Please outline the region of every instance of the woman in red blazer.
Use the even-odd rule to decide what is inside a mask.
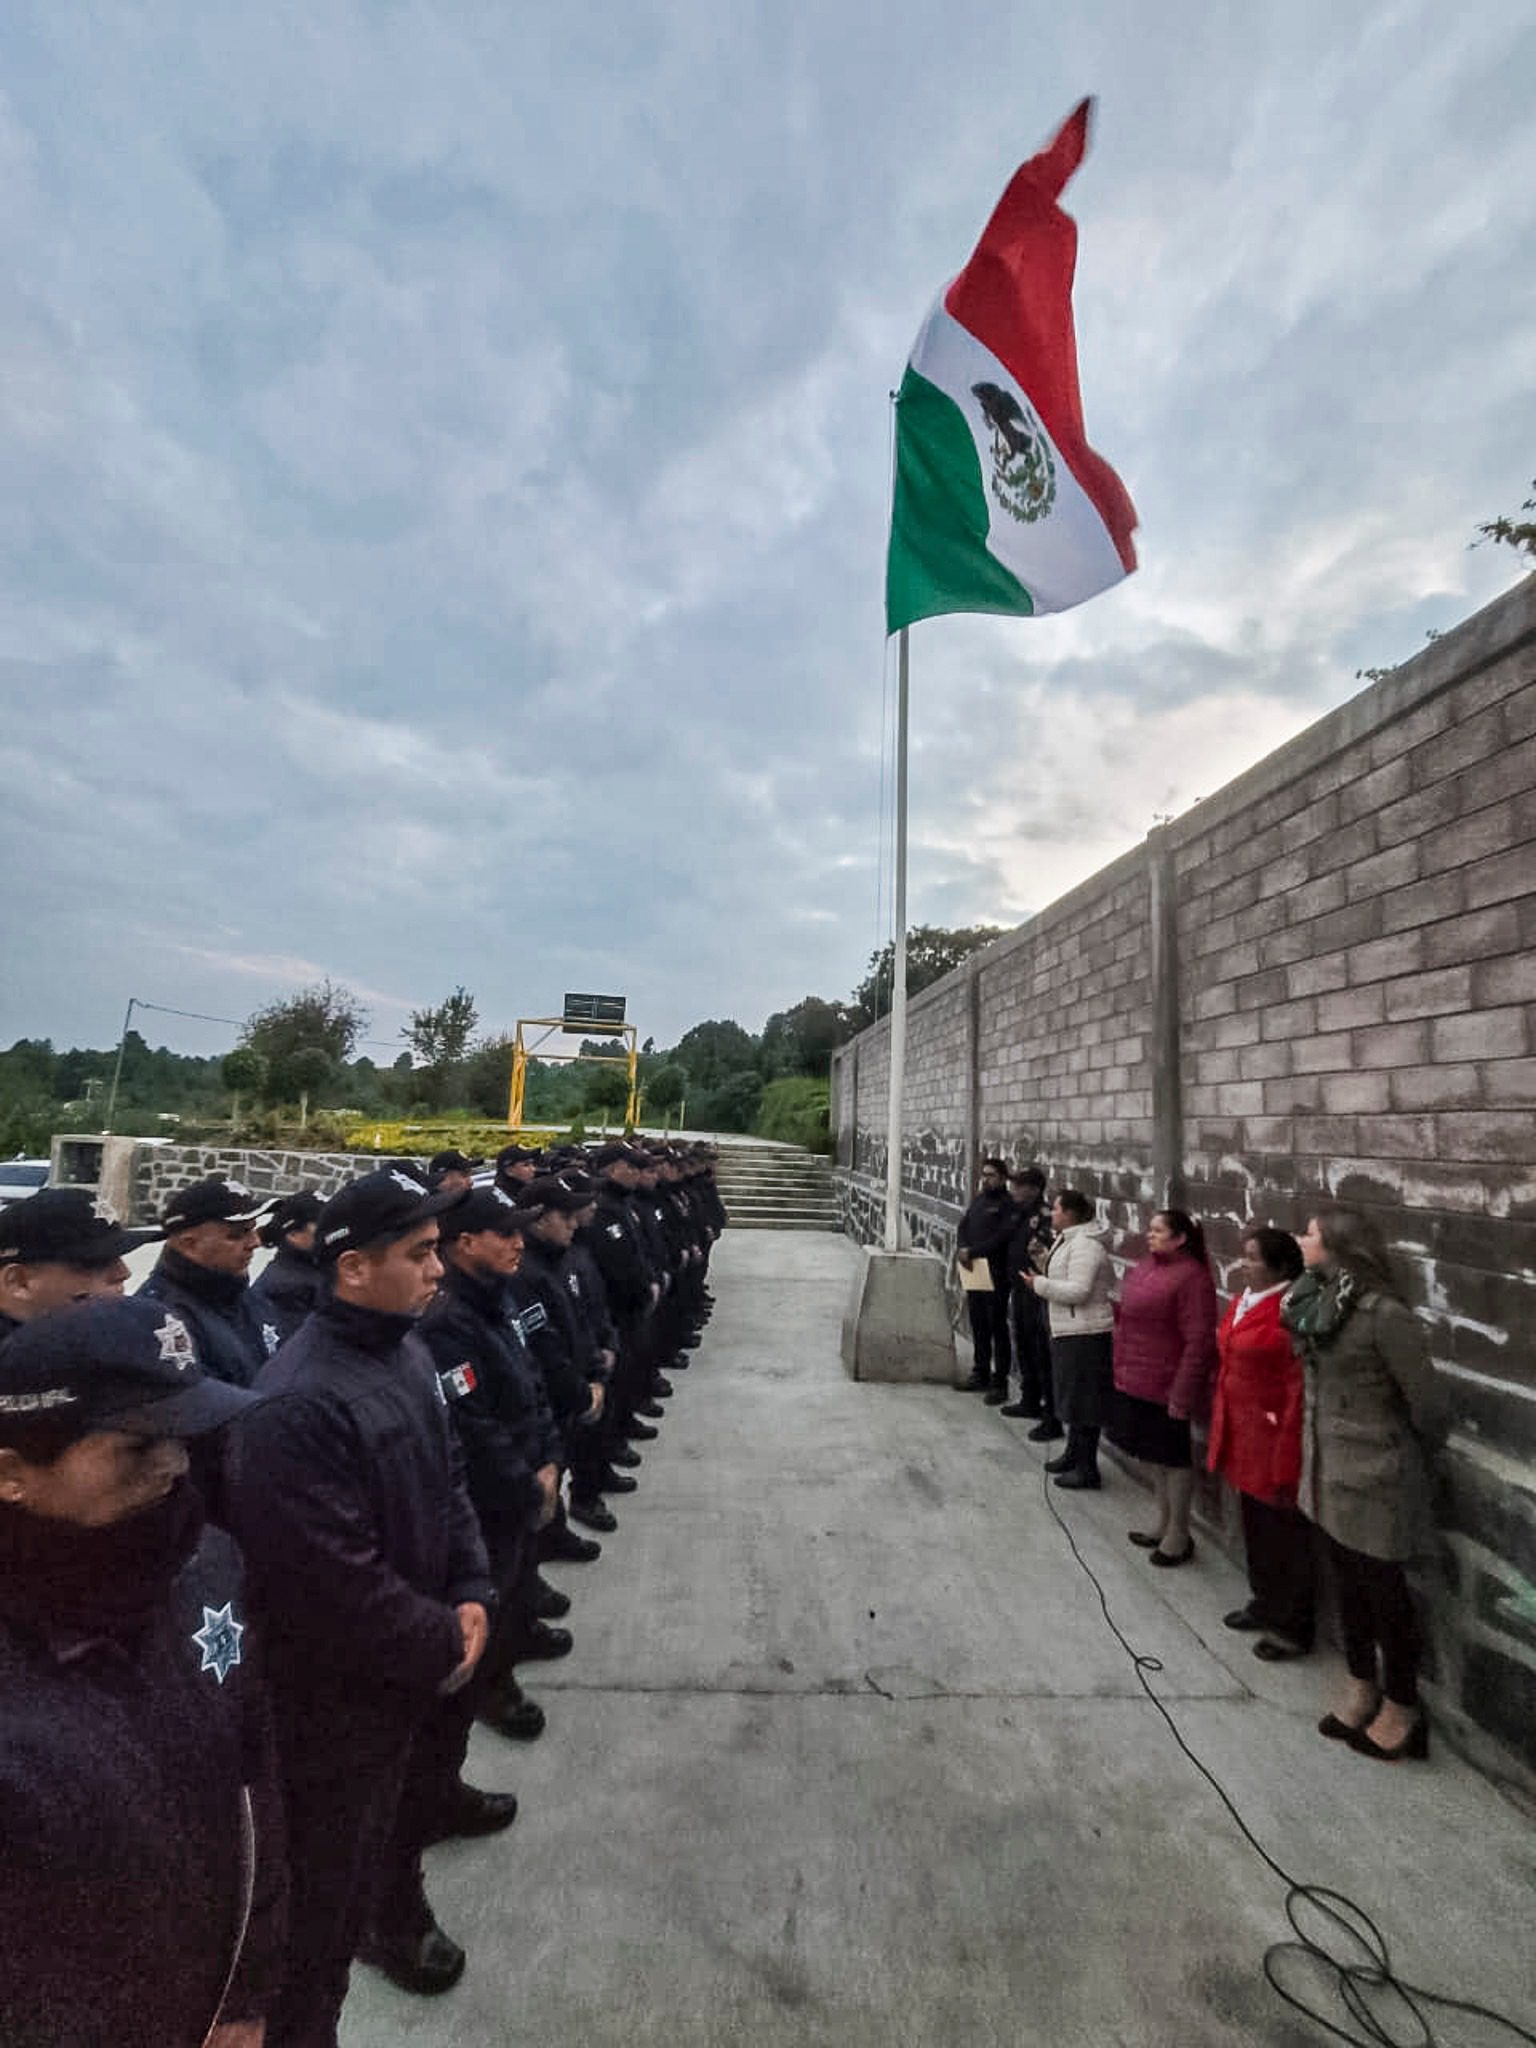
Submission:
[[[1280,1320],[1280,1303],[1302,1268],[1302,1254],[1295,1238],[1283,1230],[1261,1226],[1244,1239],[1245,1289],[1230,1305],[1218,1329],[1219,1369],[1214,1396],[1208,1464],[1239,1492],[1252,1599],[1224,1618],[1227,1627],[1260,1634],[1253,1653],[1268,1662],[1304,1654],[1312,1647],[1315,1624],[1315,1584],[1311,1529],[1296,1505],[1301,1459],[1304,1378],[1291,1335]]]

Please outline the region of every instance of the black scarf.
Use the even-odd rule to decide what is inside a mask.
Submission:
[[[33,1631],[128,1640],[142,1631],[161,1607],[176,1576],[195,1550],[203,1525],[203,1507],[196,1489],[183,1477],[164,1499],[116,1524],[94,1529],[40,1516],[13,1506],[0,1504],[0,1617]]]

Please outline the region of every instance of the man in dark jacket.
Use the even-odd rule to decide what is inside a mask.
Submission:
[[[414,1328],[440,1280],[437,1215],[462,1196],[429,1194],[424,1181],[399,1168],[368,1173],[330,1198],[319,1216],[318,1251],[331,1277],[330,1296],[260,1374],[266,1397],[235,1434],[229,1490],[233,1527],[247,1555],[254,1601],[267,1633],[275,1721],[289,1823],[292,1908],[286,1980],[270,2023],[268,2048],[333,2048],[352,1955],[359,1952],[411,1990],[444,1990],[463,1973],[464,1952],[438,1928],[421,1890],[420,1851],[433,1833],[486,1832],[511,1820],[516,1805],[456,1786],[469,1721],[458,1700],[485,1646],[492,1589],[477,1520],[463,1486],[463,1460],[430,1356]]]
[[[1007,1165],[1002,1159],[990,1158],[983,1163],[978,1194],[966,1210],[957,1234],[957,1256],[963,1269],[985,1265],[991,1287],[967,1291],[966,1299],[973,1341],[974,1367],[965,1389],[984,1392],[990,1405],[1001,1405],[1007,1401],[1010,1365],[1008,1247],[1014,1227],[1013,1207],[1007,1192]]]
[[[128,1273],[125,1256],[143,1237],[120,1228],[84,1190],[48,1189],[0,1209],[0,1340],[39,1316],[101,1296],[121,1295]]]
[[[272,1205],[238,1182],[215,1176],[179,1189],[167,1203],[161,1222],[167,1242],[155,1267],[138,1292],[173,1309],[191,1330],[200,1365],[208,1374],[238,1386],[250,1386],[281,1338],[275,1324],[261,1322],[249,1298],[249,1267],[260,1240],[257,1227]]]
[[[263,1329],[275,1329],[280,1343],[290,1337],[325,1294],[324,1280],[314,1247],[322,1199],[312,1191],[304,1190],[282,1198],[260,1228],[261,1241],[273,1249],[274,1255],[250,1286],[249,1305]]]
[[[609,1443],[655,1438],[657,1430],[637,1412],[648,1399],[652,1320],[661,1287],[651,1269],[644,1240],[629,1194],[638,1177],[629,1146],[613,1142],[598,1149],[592,1162],[596,1177],[596,1212],[582,1228],[581,1239],[600,1272],[618,1335],[618,1359],[611,1388],[613,1410],[608,1429]]]
[[[1015,1354],[1020,1379],[1020,1399],[1002,1407],[1001,1414],[1014,1419],[1033,1419],[1037,1425],[1027,1433],[1030,1441],[1043,1442],[1059,1440],[1065,1433],[1055,1413],[1046,1304],[1022,1280],[1023,1274],[1044,1274],[1054,1236],[1044,1195],[1047,1177],[1038,1167],[1026,1167],[1008,1176],[1008,1192],[1014,1207],[1014,1226],[1008,1249],[1007,1267]]]
[[[141,2048],[255,2048],[282,1963],[285,1861],[270,1729],[236,1550],[226,1536],[203,1528],[198,1497],[188,1482],[186,1441],[222,1428],[254,1398],[200,1373],[187,1328],[158,1302],[107,1297],[32,1320],[0,1351],[0,2039],[12,2048],[94,2043]]]
[[[464,1449],[468,1492],[479,1516],[498,1596],[488,1646],[469,1691],[474,1711],[505,1736],[531,1740],[544,1730],[545,1711],[522,1693],[512,1672],[520,1640],[540,1617],[535,1536],[554,1516],[564,1452],[538,1367],[509,1308],[507,1289],[521,1262],[527,1212],[516,1208],[501,1190],[476,1190],[441,1219],[444,1280],[420,1325]]]
[[[609,1532],[618,1525],[601,1494],[635,1491],[636,1481],[608,1465],[601,1425],[610,1373],[580,1306],[580,1278],[566,1257],[587,1199],[553,1176],[530,1181],[521,1193],[529,1218],[518,1284],[529,1305],[542,1313],[531,1321],[525,1312],[522,1326],[544,1375],[556,1423],[560,1430],[572,1476],[570,1517],[586,1526]]]

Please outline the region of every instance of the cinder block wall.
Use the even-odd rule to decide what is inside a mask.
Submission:
[[[988,1152],[1034,1161],[1097,1198],[1120,1259],[1136,1257],[1152,1206],[1180,1200],[1205,1219],[1224,1282],[1233,1279],[1244,1226],[1263,1220],[1299,1228],[1319,1199],[1336,1198],[1374,1209],[1394,1244],[1459,1417],[1445,1465],[1446,1572],[1431,1586],[1436,1692],[1488,1754],[1536,1772],[1536,832],[1536,578],[1531,578],[911,1003],[902,1202],[913,1241],[948,1254],[967,1189]],[[833,1065],[836,1166],[846,1227],[867,1242],[883,1229],[888,1029],[883,1023],[842,1049]]]

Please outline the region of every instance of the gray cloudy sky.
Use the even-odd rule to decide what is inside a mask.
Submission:
[[[805,993],[845,994],[875,940],[889,391],[932,294],[958,268],[1008,175],[1088,90],[1100,95],[1096,146],[1069,194],[1083,233],[1077,304],[1088,429],[1138,499],[1142,573],[1082,611],[1045,622],[935,621],[915,630],[913,921],[1018,920],[1353,691],[1356,667],[1398,660],[1513,580],[1514,557],[1465,547],[1476,521],[1516,507],[1536,466],[1536,25],[1527,0],[1356,5],[1333,0],[781,5],[659,0],[297,0],[240,7],[15,0],[0,21],[0,853],[9,879],[0,1035],[110,1042],[128,995],[236,1016],[324,972],[366,993],[379,1037],[462,980],[495,1027],[579,987],[627,992],[639,1025],[665,1041],[704,1014],[761,1020]],[[230,1033],[167,1021],[169,1043],[213,1051]]]

